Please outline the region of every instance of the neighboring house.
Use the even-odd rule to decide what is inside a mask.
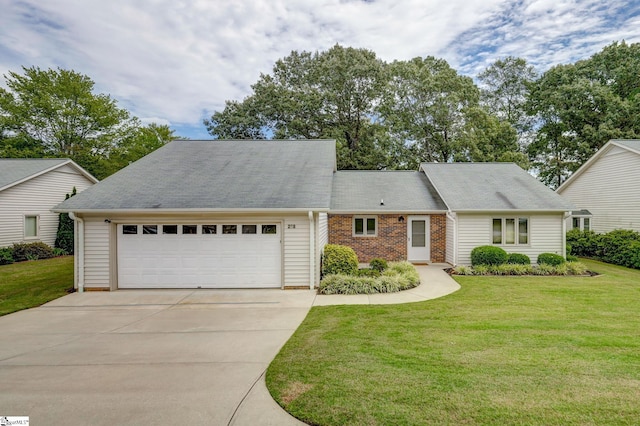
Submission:
[[[66,194],[70,194],[75,186],[78,193],[99,181],[71,160],[67,159],[0,159],[0,247],[5,247],[17,243],[41,241],[51,246],[55,244],[59,215],[50,210],[64,200]]]
[[[327,242],[352,246],[363,263],[375,257],[420,262],[468,263],[472,247],[494,243],[512,252],[528,253],[534,262],[540,252],[564,253],[564,219],[574,207],[514,164],[422,164],[420,171],[336,171],[336,141],[309,140],[291,141],[173,141],[80,194],[55,207],[56,211],[69,211],[77,222],[76,285],[81,289],[155,288],[308,288],[319,284],[322,249]]]
[[[577,206],[582,212],[575,212],[573,216],[568,222],[568,228],[590,229],[600,233],[604,233],[617,229],[630,229],[640,232],[640,140],[611,140],[598,151],[563,183],[556,191]]]

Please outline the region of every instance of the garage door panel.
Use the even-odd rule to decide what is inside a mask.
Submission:
[[[203,234],[201,225],[197,227],[198,234],[182,234],[182,225],[178,223],[178,234],[162,234],[162,224],[157,225],[158,234],[143,234],[141,225],[137,226],[137,234],[123,234],[122,225],[118,225],[118,284],[120,288],[239,288],[280,287],[282,279],[280,225],[277,225],[277,234],[261,234],[262,225],[244,227],[249,232],[256,230],[257,234],[242,234],[243,224],[238,223],[236,227],[238,234],[220,234],[223,228],[221,224],[217,224],[217,234]],[[130,232],[136,226],[127,228]]]

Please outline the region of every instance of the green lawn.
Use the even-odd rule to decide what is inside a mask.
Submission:
[[[0,266],[0,315],[4,315],[21,310],[37,306],[67,294],[67,290],[73,288],[73,256],[65,256],[50,259],[24,262]]]
[[[315,307],[269,367],[267,374],[267,385],[274,398],[293,415],[310,424],[321,425],[414,425],[454,424],[521,425],[637,425],[640,420],[640,272],[587,260],[589,268],[605,275],[595,277],[455,277],[463,289],[444,298],[415,304],[376,306],[341,306]]]

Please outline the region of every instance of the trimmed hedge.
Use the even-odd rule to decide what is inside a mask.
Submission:
[[[480,265],[498,265],[506,263],[508,258],[506,251],[499,247],[487,245],[483,246],[475,247],[471,252],[471,262],[473,266]]]
[[[553,253],[542,253],[538,255],[537,263],[540,265],[545,264],[553,266],[557,266],[563,264],[566,260],[561,256],[557,254]]]
[[[530,265],[531,263],[529,256],[519,253],[511,253],[508,255],[507,264],[509,264]]]
[[[358,269],[358,259],[356,253],[352,248],[345,246],[333,244],[326,244],[323,252],[322,275],[340,274],[353,275],[357,273]]]

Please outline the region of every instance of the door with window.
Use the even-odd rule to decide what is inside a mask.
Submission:
[[[408,216],[408,227],[407,231],[408,237],[407,257],[410,262],[426,262],[430,261],[430,216],[426,215],[412,215]]]

